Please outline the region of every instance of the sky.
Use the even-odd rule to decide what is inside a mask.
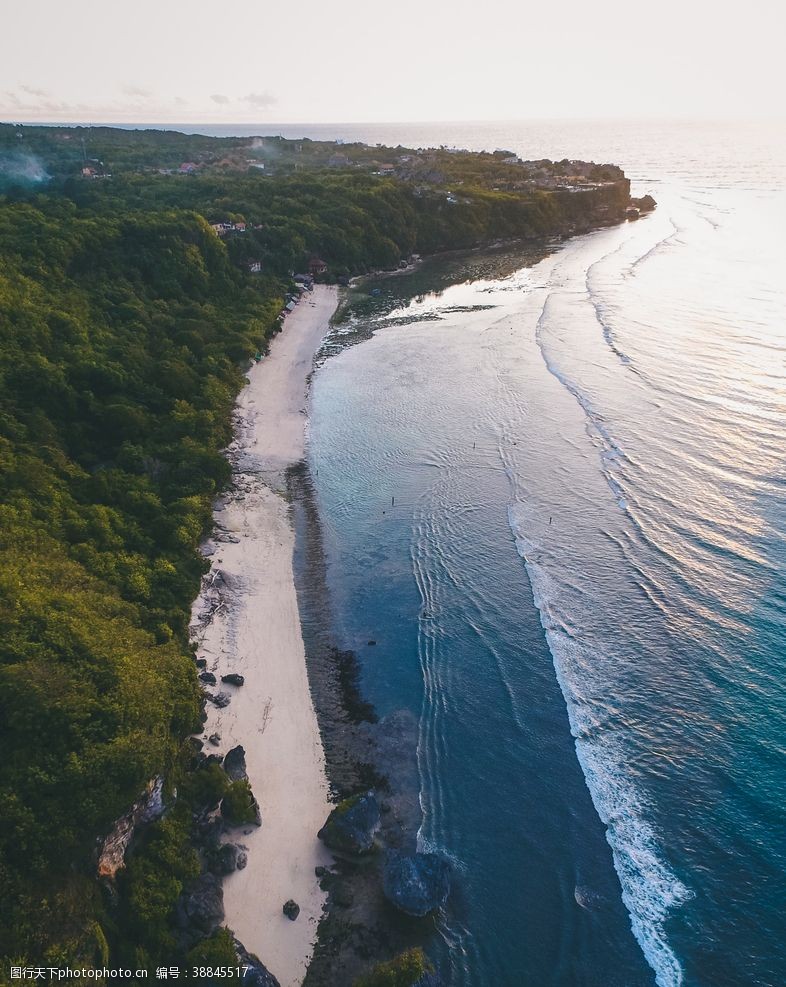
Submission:
[[[632,118],[782,118],[786,76],[782,54],[786,7],[777,0],[750,0],[743,5],[716,0],[662,0],[658,3],[566,0],[450,0],[301,0],[297,4],[283,0],[138,0],[123,4],[107,0],[27,0],[17,3],[5,0],[0,41],[0,120],[30,122],[283,123]]]

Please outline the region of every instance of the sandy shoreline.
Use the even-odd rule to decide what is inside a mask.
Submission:
[[[325,900],[313,868],[331,863],[331,857],[315,837],[330,809],[323,750],[309,686],[293,572],[294,534],[286,501],[282,497],[285,469],[304,458],[306,389],[314,358],[337,303],[337,289],[317,285],[287,319],[283,332],[272,341],[270,355],[248,372],[249,383],[238,397],[235,439],[230,447],[236,489],[215,510],[216,537],[209,549],[213,564],[208,581],[218,569],[226,603],[194,637],[201,643],[197,651],[220,681],[213,689],[231,695],[231,704],[220,710],[208,701],[204,736],[221,735],[217,748],[206,742],[206,752],[224,753],[239,744],[245,748],[248,776],[262,812],[262,827],[237,831],[231,837],[248,848],[248,866],[227,878],[224,885],[225,921],[250,952],[256,953],[284,987],[300,985],[307,969]],[[282,914],[282,905],[291,897],[301,906],[299,918],[292,923]],[[241,688],[220,683],[221,674],[238,671],[246,680]],[[193,608],[194,625],[207,602],[202,593]]]

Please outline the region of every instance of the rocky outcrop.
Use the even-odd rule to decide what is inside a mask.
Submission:
[[[207,699],[213,703],[216,707],[221,708],[228,706],[231,700],[230,696],[226,693],[222,692],[215,694],[207,692],[205,694]]]
[[[239,687],[244,685],[244,676],[238,673],[229,673],[221,676],[221,681],[235,686]]]
[[[419,852],[409,856],[393,849],[386,852],[383,873],[383,888],[386,898],[399,910],[411,916],[422,917],[442,906],[447,899],[450,891],[450,867],[446,860],[437,854]]]
[[[269,972],[256,955],[249,953],[239,941],[235,939],[235,946],[239,964],[247,968],[240,983],[245,987],[280,987],[278,980]]]
[[[224,918],[223,891],[221,878],[210,872],[202,874],[192,882],[182,894],[177,905],[177,922],[180,928],[199,938],[210,936],[220,925]]]
[[[156,777],[147,784],[145,791],[126,814],[119,818],[104,841],[98,861],[98,877],[113,880],[118,872],[125,864],[125,855],[135,831],[138,827],[154,821],[164,814],[163,789],[163,777]]]
[[[647,194],[642,197],[637,198],[632,196],[631,200],[631,204],[641,212],[648,212],[654,210],[656,207],[656,200],[651,195]]]
[[[290,921],[294,921],[298,918],[300,911],[300,907],[294,900],[290,899],[284,904],[282,909],[283,913]]]
[[[247,853],[240,845],[232,843],[225,843],[219,845],[211,855],[210,864],[212,872],[225,876],[239,870],[244,869],[247,864]]]
[[[325,824],[317,835],[331,850],[348,854],[363,854],[368,852],[374,847],[374,841],[380,825],[380,809],[375,795],[371,791],[361,795],[354,796],[341,802],[331,812]]]
[[[227,752],[223,763],[225,772],[232,781],[247,780],[247,774],[244,748],[240,744]]]

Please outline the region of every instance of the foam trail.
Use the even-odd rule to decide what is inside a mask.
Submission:
[[[681,987],[684,981],[682,968],[666,937],[665,923],[671,910],[688,901],[694,895],[677,877],[659,855],[657,836],[647,820],[647,805],[628,775],[624,753],[589,704],[583,702],[579,685],[573,682],[572,671],[581,667],[583,679],[595,663],[578,642],[567,636],[552,605],[558,597],[558,584],[533,559],[539,551],[538,546],[523,534],[512,504],[507,513],[517,549],[523,559],[533,590],[533,596],[552,656],[556,675],[567,705],[571,732],[575,739],[577,753],[595,808],[604,825],[621,885],[623,901],[630,915],[632,931],[655,974],[658,987]],[[586,680],[583,688],[594,690]]]

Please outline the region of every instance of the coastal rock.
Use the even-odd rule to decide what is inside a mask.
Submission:
[[[317,835],[330,849],[343,853],[362,854],[371,850],[374,844],[374,839],[380,825],[380,811],[378,803],[373,791],[344,800],[332,810],[325,824]]]
[[[221,844],[213,858],[212,865],[214,872],[224,875],[230,874],[237,870],[243,870],[247,864],[247,853],[239,845],[232,843]]]
[[[236,673],[229,673],[221,676],[221,681],[239,687],[243,685],[245,680],[243,675]]]
[[[386,854],[383,872],[383,890],[386,897],[397,909],[411,916],[422,917],[442,906],[450,893],[450,868],[448,862],[441,856],[431,853],[417,853],[409,855],[390,849]]]
[[[190,884],[187,890],[183,892],[177,906],[178,925],[182,928],[196,931],[205,936],[211,935],[219,926],[224,918],[223,892],[221,879],[216,875],[208,872],[203,874]]]
[[[207,659],[203,658],[197,658],[195,663],[198,668],[205,669],[207,665]]]
[[[240,965],[246,968],[241,981],[242,987],[280,987],[279,981],[269,972],[256,955],[249,953],[239,941],[235,940],[236,951]]]
[[[249,787],[244,800],[239,804],[233,799],[226,797],[222,799],[220,807],[221,816],[229,826],[240,826],[244,825],[261,826],[262,820],[260,807]],[[246,833],[251,832],[246,829]]]
[[[215,746],[219,746],[221,739],[219,733],[212,733],[208,739],[211,745]]]
[[[631,204],[641,212],[648,212],[654,210],[657,204],[655,199],[651,195],[647,194],[642,197],[636,198],[631,198]]]
[[[197,837],[196,842],[198,846],[207,851],[209,855],[215,856],[220,849],[221,843],[221,839],[224,829],[223,822],[220,818],[201,815],[196,822]],[[212,810],[215,806],[207,806],[208,810]]]
[[[232,781],[247,780],[247,774],[244,748],[240,744],[227,752],[224,759],[224,770]]]
[[[283,906],[283,914],[291,921],[295,921],[300,913],[300,907],[294,900],[290,899]]]
[[[217,681],[216,676],[212,673],[207,671],[203,671],[198,675],[199,680],[206,684],[215,685]]]
[[[216,694],[206,693],[206,697],[218,708],[223,708],[229,705],[231,700],[229,695],[223,692],[220,692]]]

